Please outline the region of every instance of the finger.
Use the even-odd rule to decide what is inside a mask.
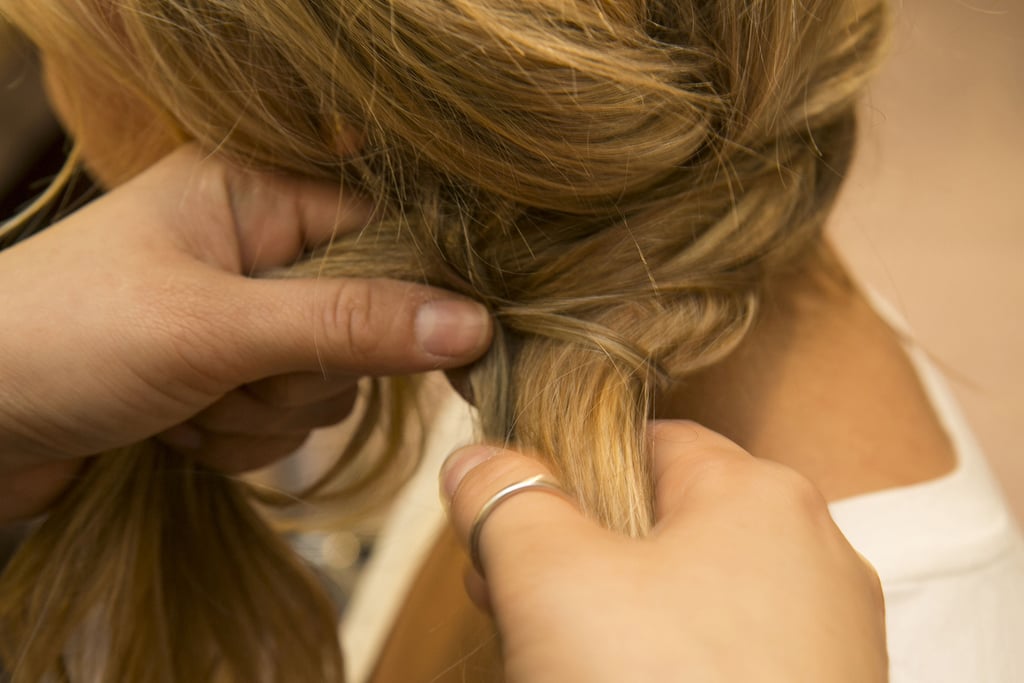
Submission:
[[[537,566],[564,564],[557,560],[572,552],[572,547],[595,533],[598,528],[583,516],[565,497],[540,489],[527,489],[500,502],[486,518],[479,533],[479,559],[489,582],[508,580],[518,571],[533,572]],[[482,509],[497,494],[510,485],[522,482],[537,475],[550,474],[545,466],[537,460],[515,452],[487,446],[470,446],[454,453],[445,464],[441,474],[443,491],[450,501],[449,515],[458,539],[468,550],[474,526]]]
[[[356,399],[356,392],[351,389],[347,392],[312,404],[289,408],[281,408],[264,403],[243,390],[231,392],[190,420],[191,424],[207,432],[226,434],[257,436],[289,435],[304,436],[314,429],[339,423],[350,413]]]
[[[6,495],[0,497],[0,518],[5,525],[21,521],[29,522],[33,518],[46,512],[80,476],[80,471],[87,461],[84,457],[65,460],[58,460],[13,471],[4,471],[4,484],[7,489]]]
[[[755,458],[728,438],[692,422],[664,421],[652,425],[653,452],[656,494],[656,517],[662,530],[674,526],[667,520],[708,519],[710,515],[723,514],[734,518],[734,523],[756,526],[769,519],[820,523],[834,528],[825,498],[809,479],[794,470],[774,462]],[[738,500],[750,503],[737,505]],[[754,517],[741,521],[752,513]]]
[[[304,251],[328,242],[333,236],[364,228],[373,214],[373,203],[351,192],[342,193],[336,185],[280,176],[250,173],[227,166],[226,186],[239,241],[243,272],[252,272],[291,263]]]
[[[306,440],[306,436],[298,435],[252,437],[248,436],[215,434],[203,432],[197,449],[189,449],[184,452],[211,468],[229,474],[236,474],[267,466],[297,451]],[[181,450],[175,443],[176,449]]]
[[[467,595],[476,607],[483,612],[490,615],[494,615],[493,605],[486,581],[472,566],[467,565],[463,575],[464,588]]]
[[[360,229],[369,221],[373,211],[372,203],[352,193],[342,193],[337,185],[247,170],[227,163],[218,157],[205,155],[194,145],[186,145],[133,181],[144,196],[166,198],[167,225],[173,226],[193,254],[238,273],[249,274],[272,267],[291,264],[305,251],[330,240],[334,235]],[[167,193],[166,187],[182,187],[181,192]]]
[[[381,279],[250,280],[224,277],[221,283],[226,295],[206,305],[220,309],[209,317],[216,339],[228,339],[242,347],[236,358],[248,365],[248,380],[293,372],[315,372],[382,375],[413,373],[468,364],[484,353],[492,336],[491,320],[484,306],[442,291],[406,282]]]
[[[469,367],[463,366],[445,371],[445,375],[450,385],[465,401],[471,405],[476,406],[476,402],[470,378],[471,372]]]
[[[650,423],[648,435],[651,440],[656,499],[656,516],[659,521],[691,500],[697,493],[701,486],[731,468],[744,467],[754,462],[751,455],[727,438],[692,421],[659,420]]]
[[[301,372],[272,377],[245,385],[243,390],[265,404],[280,408],[300,407],[323,401],[345,394],[351,394],[357,387],[358,377],[351,375],[326,376],[321,372]]]

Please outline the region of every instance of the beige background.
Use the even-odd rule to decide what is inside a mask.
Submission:
[[[915,331],[917,339],[946,372],[1019,517],[1024,522],[1024,320],[1024,18],[1023,0],[909,0],[896,4],[895,36],[891,57],[871,90],[864,117],[862,150],[833,222],[832,235],[860,278],[896,305]]]

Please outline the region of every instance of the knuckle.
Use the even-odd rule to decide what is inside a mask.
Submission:
[[[350,281],[338,289],[332,305],[326,308],[324,323],[326,339],[333,339],[344,348],[345,353],[354,367],[371,366],[380,348],[380,336],[375,317],[373,314],[375,302],[374,288],[371,281]]]
[[[734,495],[745,492],[749,487],[754,486],[752,467],[745,461],[737,461],[731,458],[719,457],[721,448],[711,446],[702,449],[698,462],[680,460],[672,466],[677,469],[681,478],[689,479],[693,490],[713,495]]]
[[[788,500],[792,501],[796,508],[803,513],[815,517],[825,517],[830,519],[826,500],[816,486],[806,477],[793,470],[786,468],[777,469],[778,484],[783,490]]]
[[[867,580],[869,588],[869,593],[874,604],[883,608],[885,604],[884,593],[883,587],[879,576],[876,570],[871,566],[865,562],[867,576]]]
[[[287,409],[301,405],[302,401],[302,393],[296,388],[294,379],[289,376],[282,376],[261,382],[258,391],[258,396],[262,402],[274,407]]]
[[[260,380],[247,386],[246,391],[261,403],[276,409],[293,410],[293,409],[326,410],[335,405],[340,411],[344,405],[347,414],[357,396],[357,385],[352,378],[325,378],[322,372],[310,374],[286,374]]]
[[[329,426],[337,423],[343,420],[349,416],[354,406],[355,399],[355,395],[349,395],[332,401],[319,404],[315,410],[309,413],[303,423],[305,426],[314,427]]]
[[[884,592],[880,577],[872,564],[862,555],[858,553],[850,547],[849,549],[857,555],[859,571],[867,590],[867,595],[873,604],[884,609]]]
[[[810,480],[798,472],[770,461],[751,459],[743,460],[710,457],[693,466],[689,476],[694,477],[692,490],[717,499],[748,500],[757,501],[757,508],[781,521],[787,520],[796,525],[810,524],[816,527],[833,524],[825,498]]]
[[[831,528],[832,522],[827,503],[823,495],[810,479],[794,470],[770,461],[761,462],[764,473],[760,486],[762,495],[779,508],[788,512],[794,521],[802,521],[818,526],[824,525]]]
[[[236,474],[263,467],[292,454],[300,448],[305,441],[305,435],[288,435],[252,437],[232,435],[230,436],[214,436],[204,448],[201,458],[203,462],[214,469],[230,474]]]
[[[540,463],[517,453],[495,449],[489,452],[485,451],[479,455],[485,459],[474,466],[463,476],[453,495],[453,507],[460,509],[469,515],[475,515],[483,503],[504,487],[545,471]]]
[[[523,464],[516,458],[506,455],[497,455],[480,464],[467,474],[464,481],[468,493],[478,496],[489,496],[515,480],[517,476],[521,476],[524,469]]]
[[[230,167],[217,156],[205,158],[197,158],[192,161],[189,186],[190,201],[180,203],[180,209],[186,213],[185,218],[202,224],[237,226],[236,201],[239,190],[238,185]]]

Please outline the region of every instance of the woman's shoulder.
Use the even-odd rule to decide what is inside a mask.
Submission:
[[[912,335],[888,303],[872,295],[871,304],[904,340],[904,351],[956,460],[952,470],[938,477],[837,500],[830,505],[833,518],[855,548],[873,564],[880,577],[886,601],[892,683],[958,681],[1018,681],[1024,669],[1024,653],[1018,645],[1024,640],[1024,539],[966,419],[938,368],[912,339]]]
[[[1019,529],[981,448],[944,377],[925,351],[912,340],[912,335],[900,318],[886,302],[872,295],[872,305],[903,340],[904,352],[954,459],[954,468],[940,476],[904,485],[887,488],[833,501],[830,506],[833,517],[853,544],[873,562],[885,581],[892,587],[901,584],[915,584],[933,577],[950,576],[981,569],[994,563],[1021,562],[1019,550],[1024,547]],[[1020,579],[1024,586],[1024,564],[1020,564]]]

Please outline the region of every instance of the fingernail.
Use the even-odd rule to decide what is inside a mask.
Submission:
[[[173,447],[185,450],[198,450],[202,445],[203,439],[202,432],[197,428],[187,424],[180,424],[158,435],[158,438]]]
[[[482,446],[469,446],[453,452],[446,460],[442,466],[440,474],[441,488],[445,501],[450,501],[462,480],[474,468],[495,456],[499,450],[492,447]]]
[[[415,335],[420,345],[427,353],[437,356],[458,358],[478,355],[485,347],[489,332],[489,315],[484,307],[474,302],[463,300],[435,300],[421,305],[417,312],[415,322]]]

